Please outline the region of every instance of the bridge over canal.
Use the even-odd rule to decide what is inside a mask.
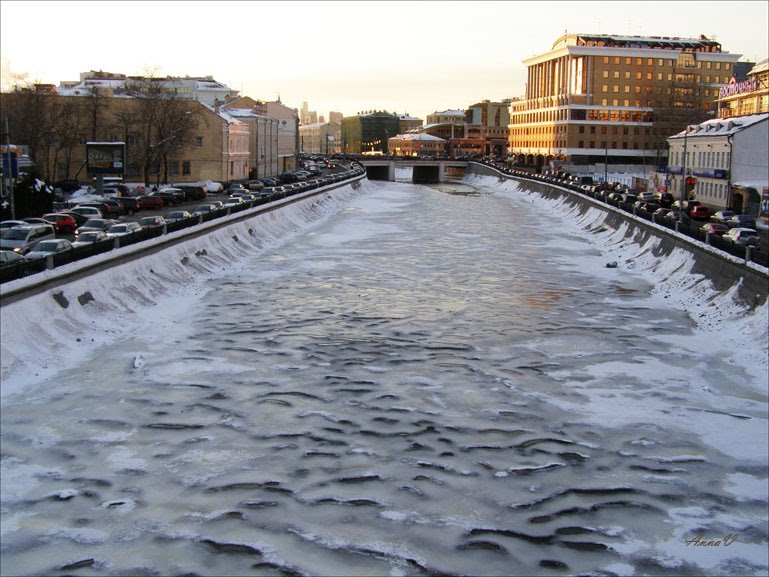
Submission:
[[[395,181],[395,167],[404,168],[409,167],[413,168],[412,181],[417,182],[443,182],[445,175],[458,176],[464,176],[469,162],[462,160],[438,159],[374,159],[360,159],[358,162],[366,168],[367,176],[370,180],[382,180]]]

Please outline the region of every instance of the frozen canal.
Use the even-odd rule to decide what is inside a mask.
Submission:
[[[633,267],[606,268],[605,242],[528,197],[472,180],[426,188],[403,183],[370,183],[339,212],[306,226],[214,278],[204,279],[197,294],[152,310],[152,319],[74,366],[2,399],[2,575],[723,575],[758,575],[767,573],[767,395],[760,371],[745,371],[730,354],[766,344],[720,343],[654,290],[650,277]]]

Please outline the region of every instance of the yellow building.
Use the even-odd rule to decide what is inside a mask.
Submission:
[[[704,117],[715,115],[719,89],[728,84],[740,55],[723,52],[719,43],[702,36],[698,39],[580,34],[566,34],[557,39],[550,50],[525,60],[528,71],[525,97],[512,102],[509,141],[509,152],[518,163],[542,167],[555,160],[579,164],[603,163],[640,165],[652,163],[666,154],[665,138],[684,127],[686,120],[678,127],[673,127],[672,115],[684,101]]]

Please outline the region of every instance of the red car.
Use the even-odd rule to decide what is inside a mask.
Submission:
[[[696,206],[692,207],[689,214],[692,219],[699,220],[705,220],[709,219],[711,215],[710,211],[707,206],[701,205]]]
[[[725,225],[711,222],[704,225],[699,229],[702,233],[714,235],[722,236],[728,232],[729,227]]]
[[[71,215],[60,213],[49,213],[42,215],[44,219],[52,223],[57,233],[73,233],[78,226],[76,221]]]
[[[162,209],[165,205],[163,198],[156,196],[152,196],[146,195],[144,196],[140,196],[137,200],[141,209],[143,210],[148,209]]]

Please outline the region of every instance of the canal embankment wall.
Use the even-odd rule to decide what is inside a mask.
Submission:
[[[677,250],[684,250],[691,254],[692,260],[691,274],[699,275],[708,280],[716,291],[723,292],[734,290],[735,298],[752,309],[765,304],[769,295],[769,270],[752,262],[747,262],[657,224],[642,219],[599,201],[558,186],[508,175],[490,166],[470,162],[466,174],[494,177],[499,179],[500,184],[506,181],[515,181],[522,192],[536,194],[545,199],[564,204],[579,215],[585,216],[590,210],[603,212],[601,219],[603,226],[625,231],[625,239],[644,246],[652,236],[655,240],[653,254],[657,259],[665,259]],[[595,219],[589,219],[591,229],[595,226]]]

